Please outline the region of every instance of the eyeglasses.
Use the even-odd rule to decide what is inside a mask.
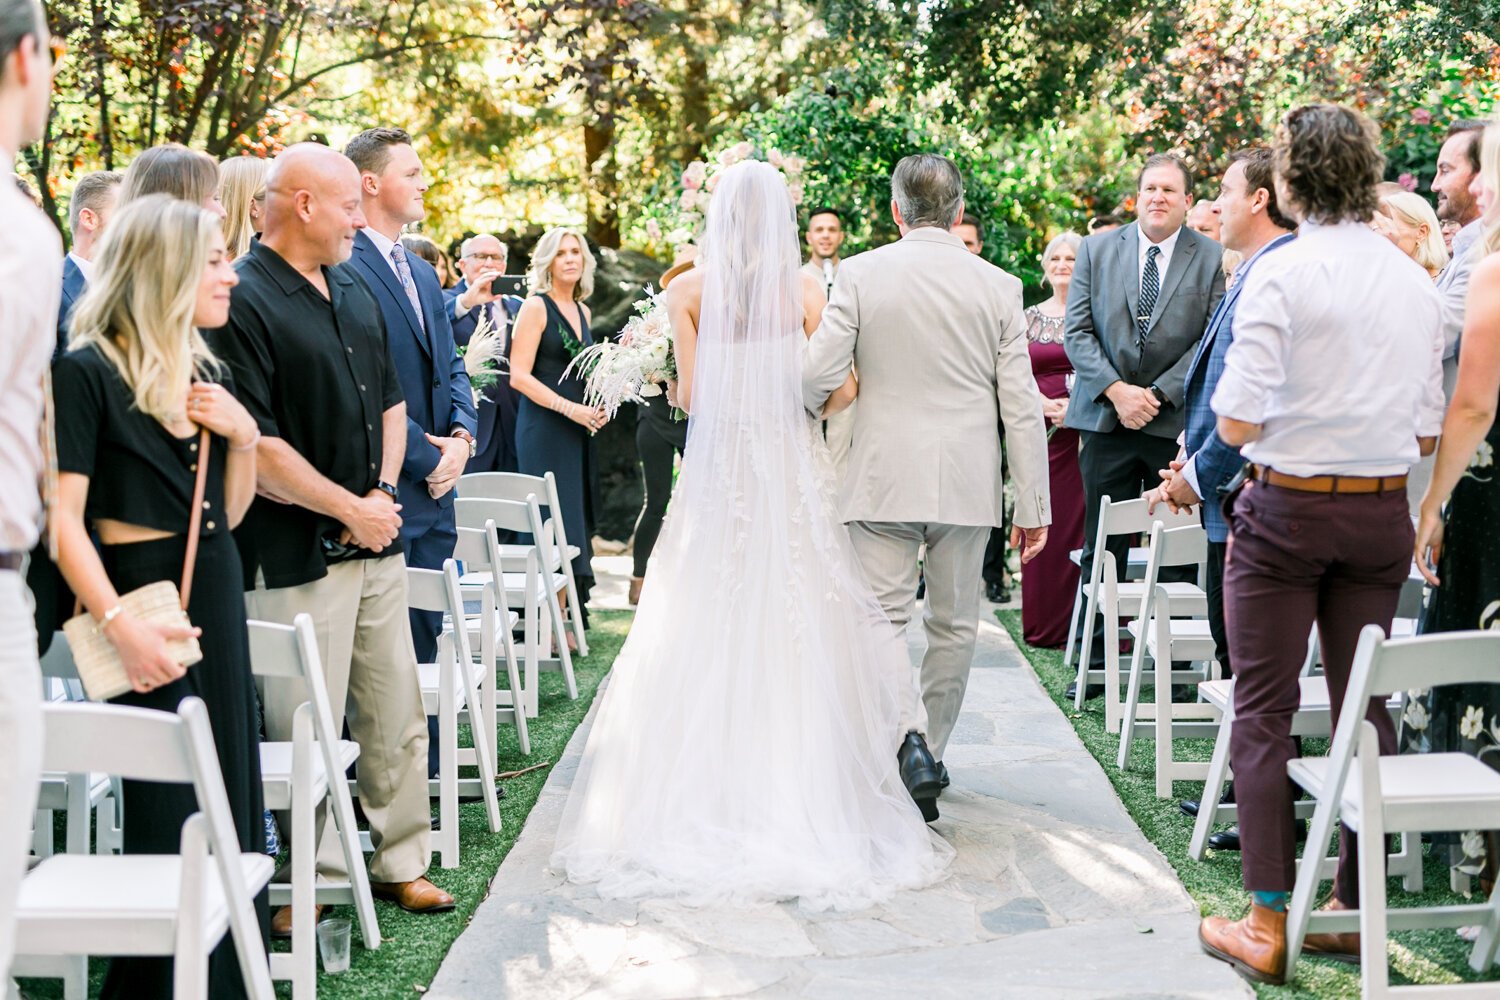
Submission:
[[[465,256],[463,259],[494,263],[501,263],[505,262],[507,258],[505,254],[483,253],[473,253]]]

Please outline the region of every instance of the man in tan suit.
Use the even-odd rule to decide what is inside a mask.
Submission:
[[[902,720],[906,735],[898,753],[903,779],[929,822],[937,817],[936,797],[947,778],[941,759],[961,707],[977,633],[981,567],[988,533],[1002,522],[1001,422],[1015,487],[1013,546],[1024,541],[1023,564],[1044,547],[1050,515],[1045,426],[1026,346],[1020,281],[969,252],[948,230],[963,214],[962,179],[954,163],[934,153],[903,158],[892,175],[892,212],[903,239],[844,261],[820,327],[810,340],[803,384],[805,405],[814,413],[857,366],[860,398],[848,468],[841,485],[840,512],[868,580],[892,622],[903,627],[911,620],[916,599],[919,555],[925,544],[927,650]]]

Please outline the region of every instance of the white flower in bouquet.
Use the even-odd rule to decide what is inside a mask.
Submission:
[[[488,316],[481,313],[478,324],[467,345],[458,349],[464,363],[475,405],[479,403],[485,389],[497,384],[503,373],[501,369],[508,366],[508,360],[504,354],[504,342],[501,333],[490,321]]]
[[[677,377],[671,329],[663,294],[648,289],[648,298],[636,304],[638,313],[625,324],[618,341],[596,344],[581,352],[569,366],[568,372],[576,369],[586,377],[585,398],[589,405],[601,407],[613,417],[621,405],[661,394],[660,383]]]

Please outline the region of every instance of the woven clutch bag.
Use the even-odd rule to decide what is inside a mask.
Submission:
[[[104,701],[133,690],[122,661],[113,644],[98,628],[94,617],[86,612],[69,619],[63,626],[85,692],[92,701]],[[167,580],[149,584],[121,596],[120,603],[123,611],[141,622],[150,624],[191,626],[187,613],[183,610],[179,590],[174,582]],[[202,652],[197,638],[168,642],[168,651],[181,666],[188,667],[202,661]]]

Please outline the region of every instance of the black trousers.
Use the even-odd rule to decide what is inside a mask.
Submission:
[[[1167,468],[1179,451],[1175,440],[1153,436],[1141,431],[1118,427],[1110,432],[1080,431],[1081,447],[1079,460],[1085,495],[1085,523],[1081,565],[1083,583],[1088,581],[1103,498],[1107,496],[1114,502],[1138,499],[1148,489],[1160,484],[1159,470]],[[1114,555],[1118,581],[1125,580],[1131,537],[1122,535],[1109,539],[1106,549]],[[1092,625],[1094,634],[1090,658],[1090,669],[1102,669],[1104,665],[1104,616],[1098,615]],[[1160,572],[1162,582],[1191,581],[1195,577],[1190,567],[1166,567]]]
[[[638,421],[636,431],[636,445],[643,472],[645,491],[643,506],[635,527],[633,558],[633,575],[638,578],[645,576],[650,556],[658,540],[671,495],[674,464],[674,456],[682,452],[681,447],[658,431],[651,420],[644,413]]]
[[[1215,644],[1215,656],[1223,668],[1225,677],[1232,677],[1233,673],[1225,623],[1223,583],[1228,544],[1209,541],[1207,547],[1206,588],[1209,628]]]
[[[1002,500],[1002,525],[992,530],[986,547],[982,570],[982,580],[987,585],[1004,586],[1008,572],[1006,560],[1011,524],[1011,508]],[[1009,480],[1007,453],[1002,452],[1002,467],[1001,472],[1002,482]]]

